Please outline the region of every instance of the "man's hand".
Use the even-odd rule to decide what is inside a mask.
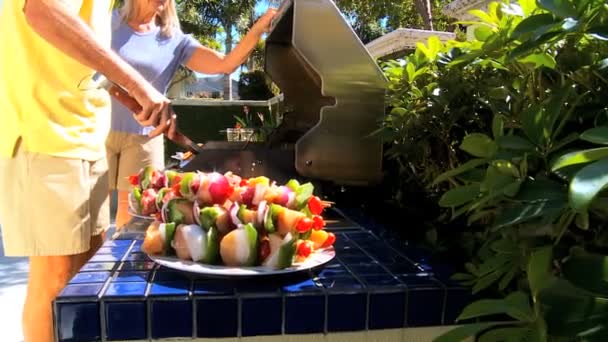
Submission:
[[[143,126],[153,126],[156,128],[148,134],[151,137],[155,137],[168,131],[171,126],[172,120],[172,113],[170,109],[170,101],[147,82],[143,82],[143,84],[133,87],[130,91],[133,97],[143,109],[139,113],[134,113],[134,118]]]

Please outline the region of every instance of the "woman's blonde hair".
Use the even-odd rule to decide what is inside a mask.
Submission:
[[[156,23],[160,28],[162,35],[166,37],[172,37],[175,31],[180,29],[179,19],[177,15],[175,0],[168,0],[162,12],[156,15]],[[124,0],[124,4],[119,11],[120,15],[125,22],[131,20],[136,10],[136,4],[138,0]]]

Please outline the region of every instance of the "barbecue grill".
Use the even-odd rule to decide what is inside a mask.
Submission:
[[[266,40],[265,63],[265,72],[279,87],[283,93],[282,114],[283,120],[264,143],[248,142],[210,141],[205,143],[202,152],[180,166],[182,171],[232,171],[245,177],[264,176],[283,182],[296,176],[313,180],[332,182],[339,185],[370,185],[381,180],[382,143],[378,138],[370,136],[379,119],[384,115],[384,98],[387,81],[374,60],[331,0],[288,0],[283,2]]]

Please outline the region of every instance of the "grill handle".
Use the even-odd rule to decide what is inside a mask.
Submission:
[[[137,101],[126,92],[126,91],[114,84],[110,84],[107,90],[112,96],[124,106],[132,112],[136,113],[140,112],[142,108]]]
[[[137,113],[142,110],[138,102],[123,89],[107,79],[101,82],[102,87],[108,91],[110,95],[114,97],[118,101],[132,112]],[[196,144],[189,138],[182,133],[177,129],[174,137],[169,139],[175,143],[187,149],[188,152],[195,154],[199,154],[203,151],[202,147]],[[173,111],[171,106],[171,111]]]

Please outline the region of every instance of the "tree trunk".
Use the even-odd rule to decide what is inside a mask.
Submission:
[[[232,33],[233,29],[233,23],[227,23],[224,28],[226,33],[225,46],[225,51],[226,55],[229,54],[232,49],[233,41]],[[232,100],[232,82],[230,74],[224,74],[224,85],[223,90],[224,94],[223,98],[226,100]]]
[[[415,0],[415,4],[418,12],[422,18],[423,20],[425,29],[430,30],[434,30],[433,26],[432,17],[431,4],[430,0]]]

